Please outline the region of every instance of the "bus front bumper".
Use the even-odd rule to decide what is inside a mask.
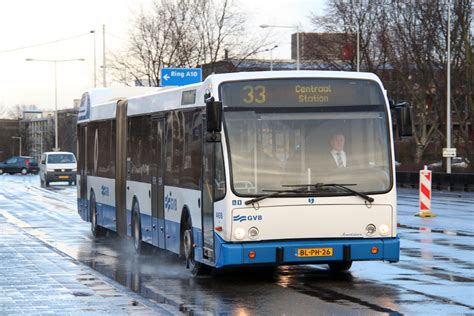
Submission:
[[[299,264],[309,264],[326,263],[338,261],[360,261],[379,260],[393,262],[399,262],[400,244],[399,237],[393,238],[357,239],[332,239],[297,241],[265,242],[233,243],[226,243],[218,236],[216,236],[216,267],[251,265],[276,265]],[[326,249],[332,249],[329,256],[325,255],[329,251]],[[302,252],[306,252],[306,256],[301,256]],[[315,252],[317,255],[312,256]]]

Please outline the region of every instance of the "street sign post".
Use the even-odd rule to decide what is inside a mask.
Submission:
[[[456,157],[456,148],[443,148],[443,157],[448,158],[452,158]]]
[[[181,86],[201,82],[202,80],[202,70],[199,68],[162,68],[161,71],[160,82],[160,86]]]

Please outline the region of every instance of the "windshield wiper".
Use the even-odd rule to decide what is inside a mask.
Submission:
[[[249,200],[245,201],[245,205],[254,204],[252,203],[258,202],[265,199],[272,197],[278,196],[284,193],[300,193],[305,192],[305,188],[298,188],[300,189],[286,190],[261,190],[264,192],[272,192]]]
[[[360,192],[358,192],[348,187],[349,186],[353,186],[357,184],[349,184],[327,183],[317,183],[315,184],[297,184],[293,185],[293,184],[282,185],[282,187],[290,187],[309,188],[307,189],[313,188],[316,190],[325,187],[334,187],[342,189],[355,195],[358,196],[371,203],[374,201],[374,198]]]

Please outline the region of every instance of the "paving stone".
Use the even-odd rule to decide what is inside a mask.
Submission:
[[[128,293],[124,292],[96,275],[86,267],[82,266],[71,259],[51,249],[18,227],[8,222],[0,213],[0,315],[102,315],[106,314],[121,315],[153,315],[160,314],[157,310],[141,303],[132,304],[130,303],[137,300]]]

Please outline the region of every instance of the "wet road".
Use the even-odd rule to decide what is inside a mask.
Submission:
[[[417,212],[417,192],[413,190],[399,190],[399,214],[401,245],[401,262],[394,264],[378,262],[355,263],[349,273],[339,276],[329,274],[326,266],[313,265],[281,267],[272,272],[262,271],[236,270],[206,278],[192,278],[184,266],[183,260],[164,251],[154,250],[147,255],[139,257],[135,254],[130,243],[113,236],[95,240],[90,233],[89,224],[79,218],[76,208],[76,188],[58,185],[47,190],[40,187],[38,176],[0,175],[0,214],[10,222],[59,252],[74,259],[140,295],[143,300],[166,306],[168,310],[190,314],[234,314],[238,315],[267,314],[285,315],[350,314],[370,315],[375,314],[474,314],[474,193],[433,192],[433,212],[437,214],[436,218],[424,219],[412,216]]]

